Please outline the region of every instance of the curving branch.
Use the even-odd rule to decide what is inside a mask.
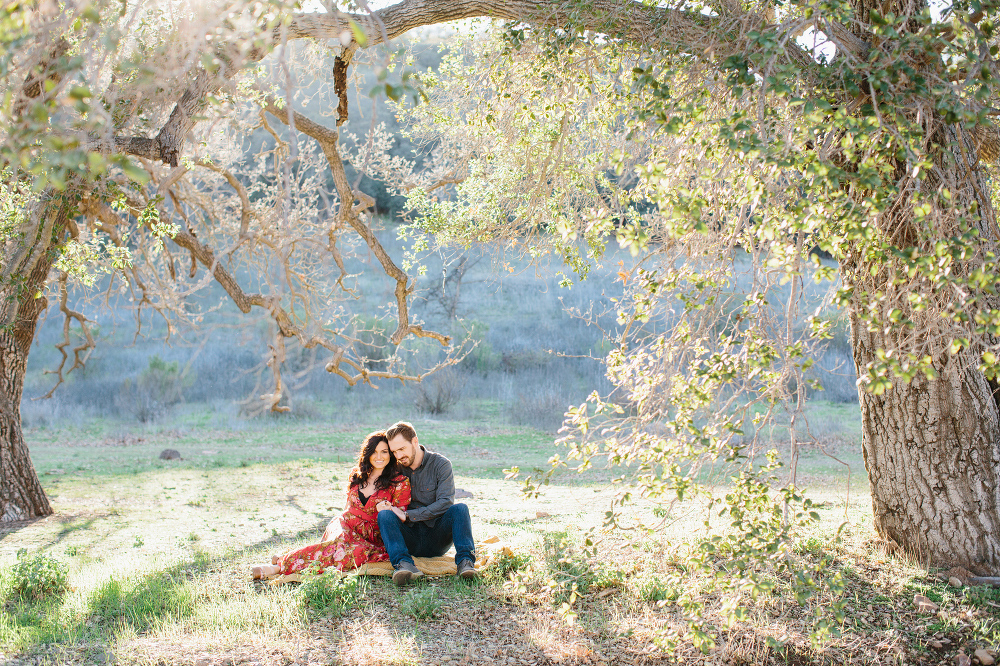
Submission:
[[[674,46],[686,48],[718,41],[719,21],[703,14],[653,6],[629,0],[591,0],[582,12],[579,3],[537,0],[477,0],[458,2],[451,0],[406,0],[371,13],[341,14],[315,13],[295,15],[288,29],[289,38],[336,39],[354,22],[366,36],[364,47],[373,46],[395,38],[415,28],[472,18],[488,18],[521,22],[539,27],[562,28],[569,26],[601,32],[623,39],[667,48]]]
[[[84,368],[86,363],[96,346],[88,325],[89,320],[79,312],[69,309],[68,305],[67,272],[61,271],[58,278],[59,306],[60,312],[64,315],[63,330],[63,340],[55,346],[61,354],[62,358],[56,370],[45,370],[44,374],[57,374],[57,380],[54,386],[44,395],[32,400],[46,399],[52,397],[55,391],[65,380],[65,376],[78,368]],[[72,320],[77,321],[85,337],[85,341],[79,345],[73,348],[73,364],[68,370],[64,370],[68,359],[66,348],[71,346],[70,329]]]
[[[415,28],[471,18],[489,18],[519,22],[541,28],[574,28],[607,34],[615,38],[661,49],[681,51],[719,60],[731,54],[752,54],[756,47],[747,40],[746,33],[770,26],[768,15],[744,11],[716,16],[667,7],[658,7],[632,0],[590,0],[583,11],[578,3],[566,1],[524,0],[404,0],[396,4],[370,13],[306,13],[292,16],[290,22],[274,28],[266,44],[259,44],[245,51],[234,45],[221,46],[215,53],[225,66],[214,72],[201,71],[176,104],[167,121],[155,137],[114,137],[112,142],[115,150],[178,167],[182,144],[207,104],[207,97],[226,87],[245,65],[261,61],[270,51],[270,46],[286,39],[340,40],[345,33],[353,35],[351,24],[359,27],[364,34],[363,47],[371,47],[393,39]],[[340,99],[338,126],[346,120],[346,72],[356,49],[362,46],[352,38],[334,64],[335,89]],[[811,55],[793,42],[786,43],[786,58],[800,67],[816,65]],[[849,50],[855,44],[844,35],[842,41]],[[736,12],[734,2],[726,8]]]
[[[202,265],[206,267],[241,312],[248,313],[255,307],[265,309],[279,327],[278,336],[286,338],[294,337],[305,350],[321,347],[334,354],[325,367],[327,371],[340,376],[352,386],[360,381],[370,383],[372,379],[397,379],[401,381],[419,381],[427,375],[455,362],[457,359],[449,359],[418,375],[411,375],[388,371],[370,371],[363,364],[346,356],[347,349],[324,336],[309,335],[293,321],[286,309],[281,306],[279,297],[245,292],[232,275],[219,261],[214,251],[199,241],[190,230],[181,230],[173,239],[176,244],[187,251]],[[418,326],[409,326],[411,334],[444,339],[443,344],[447,344],[449,338],[436,333],[425,332]]]
[[[340,375],[352,385],[361,380],[367,381],[369,374],[361,364],[345,356],[344,348],[321,336],[308,336],[293,321],[285,309],[280,306],[280,298],[245,292],[231,273],[223,266],[212,249],[200,242],[185,221],[185,228],[179,231],[173,238],[174,243],[189,253],[193,262],[204,266],[242,313],[248,313],[256,306],[267,311],[276,323],[282,337],[296,337],[305,348],[323,347],[333,353],[335,359],[327,366],[327,370]],[[112,208],[106,204],[89,200],[85,213],[100,220],[100,224],[97,228],[110,236],[113,242],[121,242],[117,229],[125,223]],[[168,193],[177,208],[181,208],[172,190]],[[343,369],[343,364],[356,374],[350,374]]]
[[[280,413],[287,412],[292,409],[286,405],[278,405],[284,394],[281,373],[281,369],[286,357],[284,337],[280,331],[276,334],[274,344],[269,345],[271,356],[266,365],[271,368],[274,379],[274,391],[269,394],[260,395],[261,400],[266,403],[270,411]]]
[[[349,224],[365,241],[377,258],[386,274],[396,281],[395,294],[397,303],[398,325],[390,339],[394,345],[399,345],[407,335],[431,338],[445,346],[450,343],[451,337],[432,331],[425,331],[421,326],[410,324],[407,298],[413,291],[408,286],[409,278],[405,272],[397,266],[381,244],[370,227],[361,219],[360,214],[375,202],[367,195],[351,188],[338,148],[339,133],[285,107],[280,108],[272,101],[268,101],[263,109],[287,125],[294,123],[295,128],[314,139],[319,143],[330,166],[341,203],[337,221]]]

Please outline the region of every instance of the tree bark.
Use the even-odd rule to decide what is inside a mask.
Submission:
[[[39,317],[47,306],[44,290],[48,274],[58,255],[57,249],[51,246],[42,251],[23,283],[6,284],[0,291],[0,297],[6,303],[17,303],[13,318],[9,324],[0,328],[0,522],[11,522],[52,515],[52,509],[39,480],[23,436],[20,409],[28,354],[34,337]],[[48,246],[49,239],[62,237],[66,222],[66,211],[64,207],[58,214],[48,239],[37,239]]]
[[[879,536],[920,562],[941,566],[961,566],[979,575],[1000,572],[1000,417],[990,384],[977,368],[971,353],[965,352],[966,358],[952,357],[943,368],[938,366],[940,378],[929,381],[921,375],[909,383],[894,379],[892,388],[879,395],[859,391],[862,419],[864,460],[870,481],[874,524]],[[891,347],[880,331],[872,332],[852,315],[852,341],[856,366],[860,376],[879,348]]]

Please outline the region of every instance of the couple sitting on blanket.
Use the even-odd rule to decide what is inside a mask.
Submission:
[[[468,506],[454,503],[455,486],[452,465],[446,457],[420,446],[413,425],[400,421],[385,431],[378,431],[367,436],[349,480],[347,508],[339,520],[340,533],[336,534],[335,522],[331,522],[324,533],[322,541],[274,557],[271,565],[253,566],[253,578],[260,578],[297,573],[314,566],[321,572],[330,567],[343,571],[354,569],[366,563],[390,561],[394,569],[393,582],[402,586],[424,574],[414,564],[412,557],[435,557],[443,555],[454,542],[457,575],[465,579],[476,578],[474,543]]]

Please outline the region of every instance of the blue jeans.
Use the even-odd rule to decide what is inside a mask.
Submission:
[[[455,560],[457,564],[465,560],[475,564],[474,542],[471,529],[471,520],[468,508],[465,504],[454,504],[442,515],[438,517],[433,527],[421,521],[404,523],[390,510],[380,511],[377,516],[382,539],[394,568],[403,560],[413,563],[412,556],[423,557],[435,557],[443,555],[454,542],[456,551]]]

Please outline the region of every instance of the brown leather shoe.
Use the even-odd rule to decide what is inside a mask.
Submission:
[[[479,577],[479,573],[472,562],[468,560],[463,560],[457,564],[457,571],[456,575],[465,580],[473,580]]]
[[[392,579],[393,583],[399,586],[404,586],[412,580],[418,579],[424,575],[413,563],[404,560],[397,565],[393,574]]]

